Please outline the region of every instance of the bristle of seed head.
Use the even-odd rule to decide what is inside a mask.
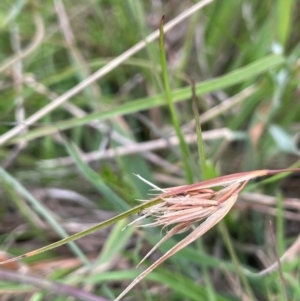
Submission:
[[[141,176],[138,174],[134,174],[134,175],[147,184],[152,187],[156,190],[158,190],[162,192],[164,192],[166,191],[162,189],[155,185],[149,181],[145,179]]]

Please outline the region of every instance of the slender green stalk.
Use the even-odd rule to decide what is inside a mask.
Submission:
[[[192,81],[192,103],[195,121],[196,125],[197,139],[199,158],[199,160],[201,171],[202,176],[204,180],[210,179],[209,178],[209,172],[206,163],[206,159],[204,147],[204,142],[202,136],[202,132],[200,120],[199,116],[199,112],[195,87],[195,83],[196,82]]]
[[[160,198],[155,200],[142,204],[131,209],[112,218],[98,224],[88,229],[75,234],[65,238],[61,240],[44,247],[35,250],[31,252],[29,252],[24,255],[19,256],[14,259],[19,259],[39,254],[58,247],[63,245],[74,241],[85,236],[103,228],[104,228],[125,218],[126,218],[131,215],[136,214],[152,206],[161,202]]]
[[[172,122],[177,136],[179,140],[181,153],[183,161],[185,168],[186,178],[188,183],[193,183],[193,176],[191,167],[189,161],[190,154],[186,143],[185,142],[180,126],[178,118],[174,104],[172,98],[171,89],[169,84],[168,73],[165,50],[164,49],[164,33],[163,29],[164,21],[164,15],[161,20],[160,27],[160,36],[159,41],[161,61],[162,73],[165,91],[166,97],[167,102],[171,116]]]
[[[238,259],[233,247],[227,227],[223,220],[219,224],[219,228],[221,231],[224,240],[228,250],[231,258],[235,266],[236,270],[237,273],[243,284],[250,299],[251,300],[256,300],[252,290],[246,277],[242,271],[241,266]]]
[[[284,209],[283,204],[284,200],[281,194],[279,193],[277,193],[277,200],[276,205],[277,209],[276,220],[276,235],[277,241],[274,243],[277,243],[278,249],[279,257],[283,255],[285,248],[285,228]]]
[[[279,283],[279,289],[281,297],[282,300],[287,301],[288,301],[287,294],[285,286],[285,282],[283,274],[282,265],[280,259],[280,257],[277,243],[275,235],[274,230],[271,219],[269,222],[270,224],[269,231],[270,229],[270,234],[272,241],[274,245],[276,260],[278,264]]]

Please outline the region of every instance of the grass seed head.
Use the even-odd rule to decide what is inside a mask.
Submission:
[[[145,206],[140,217],[136,221],[152,216],[154,221],[142,226],[162,226],[162,228],[170,228],[163,237],[148,253],[142,260],[142,262],[165,241],[174,235],[192,229],[192,232],[174,246],[137,277],[132,282],[114,301],[118,301],[139,282],[164,261],[197,239],[207,232],[225,217],[237,200],[239,193],[251,179],[264,176],[277,174],[285,172],[300,171],[300,169],[273,170],[260,170],[238,173],[224,176],[190,185],[186,185],[167,189],[153,199],[145,202]]]

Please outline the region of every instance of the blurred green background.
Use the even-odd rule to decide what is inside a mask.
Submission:
[[[197,141],[191,97],[191,81],[195,81],[206,156],[210,176],[264,168],[277,169],[300,165],[299,36],[299,1],[293,0],[223,0],[208,1],[203,9],[196,9],[201,2],[180,0],[122,1],[80,0],[2,0],[0,4],[0,159],[0,224],[1,260],[33,250],[88,228],[138,204],[136,200],[149,199],[154,193],[148,185],[137,178],[135,173],[160,187],[171,187],[203,180],[197,149]],[[299,212],[300,206],[299,173],[284,178],[251,183],[223,223],[207,233],[204,237],[169,259],[132,290],[126,300],[211,300],[300,300],[299,279]],[[0,300],[113,300],[127,284],[186,234],[180,234],[164,244],[136,270],[136,266],[166,230],[130,227],[121,231],[130,220],[125,220],[113,226],[96,232],[73,243],[0,269]],[[176,21],[177,25],[165,33],[165,49],[167,58],[169,83],[176,113],[172,118],[165,94],[158,39],[147,41],[147,37],[159,28],[161,18],[165,13],[165,23]],[[288,260],[281,264],[281,269],[260,277],[255,274],[273,263],[287,251]],[[183,153],[173,128],[177,121],[180,125],[188,152]],[[177,17],[188,13],[189,17],[182,20]],[[72,143],[76,148],[65,147]]]

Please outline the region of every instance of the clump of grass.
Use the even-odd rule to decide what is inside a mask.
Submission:
[[[38,6],[34,1],[14,0],[1,3],[0,23],[0,88],[2,97],[0,130],[1,186],[1,241],[5,259],[24,253],[18,259],[40,253],[24,262],[21,270],[0,274],[0,288],[3,293],[19,292],[21,296],[9,296],[13,299],[45,300],[52,291],[64,296],[53,296],[53,301],[59,301],[68,296],[97,300],[114,299],[125,286],[124,281],[133,280],[134,285],[151,271],[146,278],[158,284],[160,300],[168,286],[165,299],[224,301],[261,298],[266,299],[299,300],[300,296],[297,280],[299,266],[296,259],[300,239],[294,230],[299,220],[297,196],[297,174],[290,176],[279,184],[285,173],[247,185],[245,194],[240,191],[250,178],[239,181],[237,172],[248,170],[265,170],[299,166],[299,148],[298,141],[300,106],[298,99],[299,49],[296,26],[292,26],[297,19],[296,0],[278,1],[271,4],[263,1],[207,0],[192,4],[187,1],[161,1],[149,2],[120,1],[76,3],[58,0]],[[117,224],[112,231],[101,235],[96,231],[136,213],[143,214],[139,220],[151,215],[152,222],[141,231],[133,227],[121,233],[125,220]],[[135,207],[134,199],[144,199],[149,187],[132,174],[141,174],[143,178],[162,187],[183,186],[175,188],[163,188],[160,195]],[[213,229],[207,233],[205,243],[198,238],[194,244],[189,244],[209,229],[230,210],[239,195],[240,200],[219,226],[220,234]],[[226,181],[220,175],[236,175],[236,180],[220,186],[202,187],[212,182],[203,181],[186,187],[199,180]],[[159,45],[154,43],[159,37],[159,20],[166,13],[164,32]],[[139,276],[134,266],[147,258],[148,269]],[[41,254],[46,251],[83,237],[75,245]],[[32,274],[25,288],[21,282],[26,278],[19,275],[24,269]],[[136,299],[153,298],[145,288]],[[269,235],[269,219],[275,224],[274,235]],[[166,234],[158,240],[159,231],[149,226],[157,226]],[[196,79],[191,94],[190,78]],[[55,268],[51,269],[42,259],[47,259]],[[43,283],[40,274],[52,280]],[[156,263],[151,260],[160,254],[161,258]],[[88,286],[91,293],[87,294],[83,289]],[[59,282],[71,284],[59,286]]]

